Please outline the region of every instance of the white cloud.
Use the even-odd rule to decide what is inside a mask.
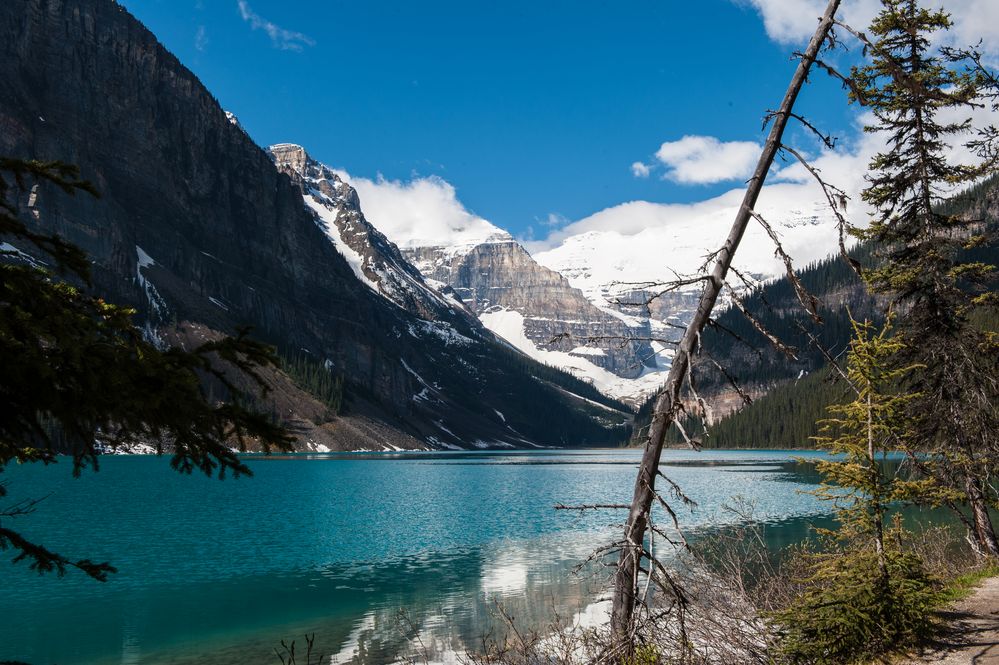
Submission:
[[[643,162],[637,161],[631,165],[631,171],[634,176],[638,178],[646,178],[650,175],[651,167]]]
[[[560,213],[553,212],[548,214],[546,218],[542,220],[540,220],[543,225],[549,228],[560,228],[565,226],[572,221]]]
[[[498,235],[509,237],[504,231],[471,212],[458,200],[454,186],[437,176],[416,178],[408,182],[384,179],[380,176],[374,180],[352,176],[339,170],[339,175],[357,190],[365,217],[391,240],[401,247],[476,244]]]
[[[763,19],[768,36],[781,43],[800,43],[806,41],[814,33],[819,18],[825,11],[826,3],[821,0],[733,0],[739,4],[749,4],[757,10]],[[983,40],[982,48],[988,55],[999,56],[999,3],[994,0],[948,0],[945,8],[951,15],[954,25],[945,38],[950,45],[968,46]],[[877,0],[852,0],[844,2],[838,15],[844,22],[859,30],[865,30],[872,19],[881,9],[881,3]],[[931,9],[939,8],[940,2],[923,2],[924,6]]]
[[[253,30],[261,29],[267,33],[273,45],[277,48],[284,50],[302,51],[304,46],[315,46],[315,41],[307,35],[282,28],[274,23],[263,18],[253,11],[246,0],[237,0],[240,14],[244,21],[248,22]]]
[[[208,43],[207,32],[205,25],[199,25],[196,32],[194,45],[196,50],[200,51],[204,51]]]
[[[676,141],[663,143],[655,155],[657,160],[666,167],[664,178],[683,184],[708,184],[734,180],[746,179],[751,175],[761,150],[760,146],[754,142],[746,141],[723,142],[716,138],[709,136],[688,135]]]
[[[771,39],[783,43],[797,43],[808,39],[815,31],[819,19],[823,14],[827,3],[821,0],[734,0],[739,4],[753,5],[762,17],[767,34]],[[859,4],[868,4],[870,0],[859,0]]]

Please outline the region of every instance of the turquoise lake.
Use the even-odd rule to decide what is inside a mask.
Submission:
[[[102,457],[100,471],[73,478],[68,464],[8,468],[0,478],[8,483],[10,501],[47,496],[34,514],[4,524],[66,556],[111,562],[120,571],[102,584],[71,570],[64,578],[34,575],[5,552],[0,610],[0,659],[42,664],[279,663],[272,649],[310,632],[329,663],[392,663],[425,647],[431,655],[465,651],[495,626],[498,603],[524,624],[542,624],[553,610],[570,617],[601,599],[602,580],[593,574],[574,575],[573,568],[598,546],[616,537],[623,512],[556,512],[554,504],[628,503],[640,454],[636,450],[295,455],[249,458],[254,476],[222,480],[173,473],[166,459],[151,457]],[[807,493],[817,478],[793,458],[816,454],[778,451],[666,451],[664,469],[699,506],[679,511],[683,526],[693,534],[737,521],[724,507],[739,495],[754,505],[754,516],[770,523],[767,534],[776,544],[798,541],[829,508]]]

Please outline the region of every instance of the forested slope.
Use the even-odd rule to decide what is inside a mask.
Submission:
[[[825,416],[825,407],[846,395],[843,384],[837,380],[821,349],[838,359],[845,352],[851,336],[850,314],[859,320],[884,321],[884,307],[864,287],[860,279],[840,256],[833,256],[800,270],[799,276],[806,289],[819,299],[822,322],[817,324],[802,310],[790,281],[785,277],[760,287],[744,298],[745,306],[764,327],[792,349],[794,358],[775,349],[743,314],[733,307],[717,316],[718,325],[706,331],[703,351],[694,371],[699,391],[710,403],[734,392],[728,380],[707,360],[708,356],[727,368],[743,390],[755,397],[753,403],[720,419],[703,435],[703,426],[693,421],[687,422],[687,432],[697,432],[706,447],[810,448],[810,437],[816,433],[815,421]],[[999,265],[999,246],[995,236],[999,228],[999,177],[994,177],[953,197],[940,211],[979,219],[992,236],[989,244],[964,252],[965,259]],[[999,312],[993,309],[981,309],[971,314],[973,322],[985,329],[999,330]],[[858,245],[850,250],[850,255],[864,266],[874,265],[878,258],[868,245]],[[641,441],[651,414],[651,400],[640,408],[636,421],[634,441]],[[673,429],[669,435],[672,443],[682,443],[682,437]]]

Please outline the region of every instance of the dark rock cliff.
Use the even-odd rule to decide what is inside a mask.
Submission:
[[[362,410],[424,441],[451,444],[607,443],[622,436],[621,418],[611,418],[551,385],[562,378],[535,379],[543,369],[514,357],[491,337],[457,321],[426,321],[391,303],[361,283],[307,210],[298,187],[227,116],[210,93],[148,30],[112,0],[5,0],[0,5],[0,155],[74,162],[103,194],[98,200],[42,188],[31,202],[40,229],[57,232],[84,248],[94,259],[95,289],[109,299],[134,305],[150,330],[190,321],[224,333],[246,324],[285,353],[307,353],[330,364],[347,379],[348,408]],[[535,418],[533,402],[543,401],[555,418]]]

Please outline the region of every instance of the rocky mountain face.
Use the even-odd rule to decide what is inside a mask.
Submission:
[[[502,236],[460,251],[441,247],[406,248],[403,253],[429,277],[450,286],[472,310],[481,316],[503,310],[514,310],[524,317],[524,334],[538,349],[567,353],[586,360],[620,377],[631,379],[639,376],[646,368],[655,366],[649,340],[650,330],[646,322],[597,307],[559,273],[539,265],[521,245],[511,238]]]
[[[527,251],[508,234],[500,230],[485,228],[460,235],[460,241],[450,245],[421,246],[412,238],[402,238],[402,250],[365,218],[356,190],[333,170],[311,158],[301,146],[281,143],[268,149],[278,168],[300,188],[310,212],[365,285],[397,305],[423,318],[446,321],[456,317],[473,328],[482,324],[520,350],[538,360],[566,370],[613,397],[633,398],[633,390],[628,381],[658,370],[647,320],[623,314],[611,308],[598,308],[560,274],[536,263]]]
[[[306,205],[318,225],[333,243],[339,253],[347,260],[359,281],[398,306],[424,319],[454,322],[478,330],[480,323],[450,288],[443,284],[428,284],[419,270],[403,257],[398,248],[364,218],[357,192],[328,167],[312,159],[300,145],[278,143],[267,150],[279,171],[287,175],[301,191]]]
[[[554,240],[531,245],[534,259],[540,264],[562,275],[596,307],[618,311],[650,329],[660,373],[645,376],[625,388],[632,390],[633,401],[649,396],[664,378],[672,357],[670,343],[678,340],[696,308],[702,287],[697,279],[711,264],[710,256],[725,239],[741,200],[741,192],[735,191],[694,207],[634,202],[608,210],[574,224],[553,236]],[[770,197],[767,202],[767,217],[786,249],[801,267],[836,250],[836,227],[832,214],[797,193],[795,198]],[[759,284],[783,274],[784,268],[775,257],[773,242],[760,225],[749,227],[736,254],[735,266],[749,284]],[[728,286],[745,295],[751,288],[733,275]],[[723,311],[730,303],[727,289],[719,299],[718,310]]]
[[[253,142],[196,78],[121,6],[111,0],[7,0],[0,5],[0,155],[75,163],[102,194],[98,200],[41,186],[31,197],[31,210],[39,231],[58,233],[85,249],[93,259],[94,289],[109,300],[136,306],[138,323],[165,342],[176,341],[177,331],[198,330],[200,336],[232,332],[245,324],[286,357],[305,358],[344,379],[346,413],[335,419],[297,404],[291,389],[278,416],[303,421],[302,446],[317,448],[316,428],[325,428],[322,446],[332,448],[380,448],[415,445],[443,447],[610,443],[627,434],[627,417],[587,386],[517,354],[499,342],[445,294],[421,286],[420,278],[377,233],[363,225],[355,195],[334,183],[303,200],[302,185]],[[358,437],[341,437],[335,432],[350,425]],[[365,256],[365,243],[380,253]]]

